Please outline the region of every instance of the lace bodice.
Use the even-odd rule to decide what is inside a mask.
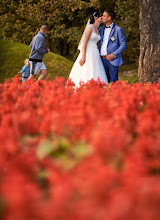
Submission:
[[[94,26],[92,25],[91,24],[92,28],[92,32],[87,44],[87,49],[97,49],[97,44],[100,39],[101,39],[100,35],[95,32],[94,30]]]

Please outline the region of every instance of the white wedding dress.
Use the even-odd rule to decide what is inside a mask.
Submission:
[[[97,80],[99,77],[100,81],[107,83],[105,84],[108,84],[108,82],[104,67],[103,66],[100,55],[97,45],[98,41],[101,39],[100,35],[94,32],[94,27],[92,24],[92,32],[90,37],[87,43],[86,54],[86,60],[83,66],[80,65],[79,62],[81,58],[81,51],[77,58],[74,64],[70,73],[69,78],[74,82],[76,87],[80,85],[79,84],[81,81],[85,83],[92,79]]]

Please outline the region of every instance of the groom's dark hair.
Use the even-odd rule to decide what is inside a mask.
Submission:
[[[112,21],[116,18],[116,13],[111,9],[107,9],[103,11],[107,13],[109,13],[107,14],[111,17]]]

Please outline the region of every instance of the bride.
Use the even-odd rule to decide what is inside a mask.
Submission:
[[[90,80],[92,79],[97,80],[99,77],[100,81],[107,83],[108,85],[108,80],[103,66],[98,48],[97,44],[100,40],[101,38],[99,34],[98,28],[99,26],[102,22],[102,18],[99,14],[98,12],[94,12],[90,17],[83,34],[80,42],[78,48],[80,51],[80,53],[75,62],[70,73],[69,78],[74,82],[76,87],[78,87],[80,82],[84,82],[85,83]]]

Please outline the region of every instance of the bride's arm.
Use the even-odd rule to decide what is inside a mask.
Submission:
[[[89,39],[92,32],[92,26],[89,26],[85,32],[85,33],[82,45],[82,56],[79,62],[81,66],[84,65],[84,64],[86,60],[86,53],[87,43]]]

